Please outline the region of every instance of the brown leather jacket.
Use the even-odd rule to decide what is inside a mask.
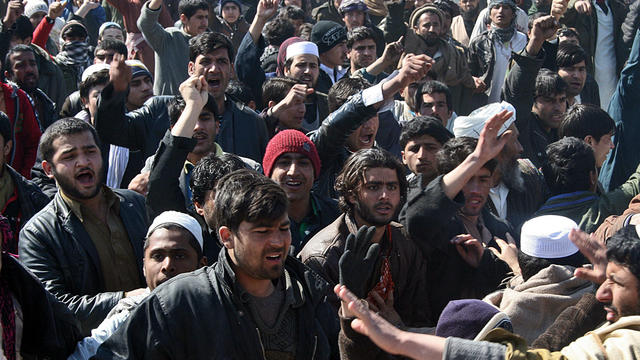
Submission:
[[[389,255],[392,278],[395,285],[394,292],[394,307],[400,316],[405,325],[417,327],[422,326],[435,326],[438,319],[433,314],[428,297],[430,290],[427,280],[427,264],[420,252],[408,237],[400,223],[391,222],[383,237],[381,248],[379,264],[381,265],[383,256]],[[319,232],[309,241],[298,255],[303,263],[319,274],[333,286],[339,282],[339,273],[338,262],[343,253],[348,233],[357,233],[357,226],[351,216],[343,214],[331,224]],[[376,266],[377,270],[370,281],[371,289],[375,284],[375,280],[380,277],[380,266]],[[332,293],[328,300],[338,309],[340,304],[336,296]]]

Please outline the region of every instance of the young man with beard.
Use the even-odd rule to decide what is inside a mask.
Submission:
[[[591,75],[587,73],[586,66],[586,54],[584,50],[580,45],[571,43],[560,43],[558,47],[556,55],[556,64],[558,69],[558,73],[567,84],[567,88],[566,92],[567,98],[567,105],[571,106],[575,104],[590,104],[600,107],[600,102],[599,87]]]
[[[478,99],[480,105],[500,101],[501,92],[509,63],[513,53],[517,53],[523,50],[527,42],[527,36],[515,29],[515,13],[517,6],[513,0],[491,0],[488,6],[491,22],[490,29],[469,42],[469,65],[472,75],[483,79],[487,89]]]
[[[377,259],[373,260],[378,265],[371,277],[361,278],[364,294],[369,296],[371,304],[398,321],[410,326],[434,326],[437,318],[430,305],[429,296],[431,287],[426,278],[428,271],[424,260],[420,252],[409,238],[400,224],[394,221],[404,202],[407,190],[407,182],[404,176],[404,167],[387,151],[376,149],[366,149],[354,153],[346,162],[336,181],[336,190],[340,193],[339,204],[343,213],[336,220],[313,237],[298,255],[304,263],[319,274],[332,285],[338,284],[344,274],[339,272],[339,260],[347,250],[348,237],[355,235],[361,242],[365,227],[373,227],[368,230],[366,243],[378,244],[382,249]],[[338,299],[332,296],[330,300],[337,310],[339,306]],[[362,269],[353,269],[352,277]]]
[[[444,127],[450,130],[453,128],[453,120],[455,119],[452,101],[452,95],[448,87],[439,81],[432,80],[426,82],[419,87],[415,94],[414,99],[415,108],[418,113],[423,116],[431,116],[439,120]]]
[[[452,37],[465,46],[469,46],[471,34],[480,10],[478,6],[479,4],[479,0],[461,0],[459,4],[460,6],[460,14],[452,19],[451,29]]]
[[[451,133],[444,127],[438,119],[426,116],[419,116],[410,121],[403,124],[399,142],[402,149],[402,162],[410,169],[410,174],[406,176],[408,182],[411,188],[425,188],[437,175],[437,167],[436,154],[447,141],[453,137]]]
[[[371,87],[364,79],[358,77],[341,79],[332,88],[329,94],[329,107],[333,112],[322,124],[318,130],[312,132],[309,136],[316,146],[321,160],[324,165],[315,186],[319,193],[334,198],[338,197],[334,189],[335,179],[349,155],[359,150],[373,147],[380,123],[378,117],[379,106],[384,104],[384,108],[388,108],[392,104],[387,104],[395,94],[413,82],[424,77],[430,68],[431,61],[425,54],[406,58],[397,76],[386,78],[390,80]],[[392,118],[384,121],[393,121],[397,127],[396,120]],[[388,115],[392,117],[392,112],[382,111]],[[396,144],[399,135],[395,135]]]
[[[626,182],[614,190],[601,194],[597,194],[598,181],[596,161],[592,147],[582,140],[574,137],[565,137],[549,145],[547,149],[548,162],[541,168],[551,195],[536,213],[536,215],[561,215],[572,219],[579,225],[581,229],[589,233],[594,232],[608,216],[621,214],[626,210],[629,203],[634,197],[640,193],[640,167],[637,167],[636,172],[630,176]]]
[[[56,180],[59,190],[54,199],[21,229],[19,246],[20,260],[45,284],[45,288],[68,306],[80,321],[84,335],[97,326],[121,298],[138,294],[143,291],[144,278],[142,272],[142,244],[147,226],[143,196],[128,190],[113,190],[104,185],[105,170],[96,132],[91,125],[79,119],[68,118],[59,120],[49,127],[42,137],[39,150],[43,158],[42,166],[47,176]]]
[[[503,220],[507,220],[516,230],[538,210],[548,196],[548,191],[542,174],[529,160],[520,158],[523,150],[518,138],[519,133],[515,123],[515,116],[511,116],[499,131],[500,136],[508,129],[514,134],[505,145],[500,154],[496,157],[497,165],[492,174],[492,185],[487,202],[487,206],[492,214]],[[514,111],[513,106],[505,102],[498,104],[490,104],[473,112],[468,116],[457,117],[453,130],[455,137],[464,136],[478,138],[483,126],[490,117],[504,109]]]
[[[306,98],[305,120],[302,125],[306,132],[317,129],[328,114],[326,92],[330,88],[331,81],[323,71],[322,75],[325,79],[325,84],[329,84],[324,92],[320,91],[316,88],[321,75],[319,54],[317,45],[296,36],[283,41],[278,50],[277,65],[275,76],[282,77],[288,77],[306,84],[309,89],[314,89],[313,93],[309,94]],[[262,87],[268,77],[273,74],[266,74],[260,64],[260,59],[267,45],[261,32],[268,20],[276,14],[278,7],[278,0],[263,0],[259,2],[256,15],[239,48],[235,64],[238,79],[249,86],[254,92],[255,99],[262,99]],[[265,107],[268,104],[259,104],[258,108]]]
[[[38,88],[39,74],[34,50],[30,46],[24,45],[17,45],[8,51],[4,65],[4,74],[6,79],[13,82],[21,89],[30,96],[33,102],[35,114],[37,118],[39,125],[42,130],[46,128],[59,118],[55,109],[56,105],[42,90]]]
[[[365,69],[376,60],[376,51],[377,47],[372,30],[369,28],[363,26],[354,28],[348,32],[346,45],[348,50],[347,57],[351,65],[346,73],[350,76],[356,75],[360,69]]]
[[[524,51],[513,56],[515,64],[511,69],[505,80],[503,92],[503,99],[514,106],[517,115],[515,123],[520,134],[519,140],[523,148],[523,153],[522,157],[530,160],[539,169],[546,161],[545,148],[551,143],[558,139],[557,129],[560,125],[567,107],[566,83],[558,74],[546,69],[540,69],[544,58],[544,52],[541,47],[545,41],[556,34],[557,22],[553,16],[549,15],[535,19],[531,32],[531,37]]]
[[[244,359],[264,358],[271,359],[308,357],[316,359],[337,359],[337,324],[331,308],[324,300],[330,289],[324,280],[296,260],[287,256],[291,240],[287,195],[277,184],[262,175],[246,170],[240,170],[227,175],[219,181],[215,191],[215,219],[219,237],[224,246],[215,264],[171,280],[156,290],[131,314],[127,322],[116,331],[98,350],[96,359],[146,359],[150,358],[181,359],[223,358]]]
[[[283,130],[274,136],[268,144],[263,161],[264,174],[269,177],[281,186],[287,195],[289,202],[289,218],[291,222],[292,240],[289,253],[295,257],[309,240],[319,231],[334,221],[338,216],[338,210],[337,203],[332,199],[324,196],[320,196],[312,189],[313,183],[320,171],[320,158],[313,142],[298,130]]]
[[[497,165],[496,158],[514,135],[511,130],[503,131],[503,125],[514,114],[503,110],[488,120],[478,139],[463,137],[449,140],[436,155],[439,176],[424,189],[410,193],[400,218],[403,224],[430,266],[428,278],[434,288],[442,290],[431,293],[430,298],[436,319],[450,300],[464,298],[480,298],[497,289],[510,270],[502,258],[512,261],[515,253],[498,254],[498,238],[513,241],[509,234],[514,234],[510,225],[489,212],[485,206],[493,182],[492,175]]]
[[[452,337],[446,338],[405,332],[396,328],[370,309],[344,286],[336,287],[335,291],[343,301],[342,310],[345,317],[351,317],[342,325],[351,327],[356,331],[367,336],[376,344],[389,353],[409,357],[413,359],[433,358],[465,360],[481,358],[502,359],[528,358],[549,359],[588,359],[595,358],[628,359],[636,358],[640,352],[640,332],[637,328],[640,324],[640,303],[638,299],[640,292],[640,270],[637,265],[640,260],[640,240],[635,226],[628,226],[613,237],[606,245],[600,244],[596,246],[597,252],[593,252],[594,247],[586,234],[581,234],[579,241],[573,240],[584,253],[586,248],[592,256],[590,260],[595,262],[595,270],[579,268],[576,274],[600,285],[596,294],[597,299],[607,312],[605,324],[577,338],[572,342],[554,352],[543,348],[528,348],[526,342],[520,337],[504,330],[494,330],[491,334],[491,341],[473,341]],[[555,328],[557,337],[575,331],[575,327],[583,324],[571,324],[569,328],[560,326]]]
[[[170,279],[180,274],[194,271],[199,268],[207,265],[207,259],[203,254],[203,240],[200,226],[194,218],[186,214],[174,211],[166,211],[155,218],[147,232],[143,248],[144,255],[143,264],[143,270],[147,286],[146,291],[134,297],[121,299],[99,326],[91,331],[91,335],[79,341],[74,352],[67,360],[83,360],[88,359],[95,354],[99,346],[117,330],[127,319],[131,313],[153,290]]]

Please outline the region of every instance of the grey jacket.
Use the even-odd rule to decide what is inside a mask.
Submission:
[[[90,237],[80,221],[58,193],[50,203],[33,217],[21,230],[19,246],[20,259],[41,281],[47,290],[68,306],[80,322],[83,336],[89,335],[91,329],[96,328],[123,296],[123,292],[104,292],[104,280],[97,251]],[[143,243],[148,225],[144,204],[144,199],[141,195],[129,190],[113,189],[114,193],[120,198],[120,217],[125,227],[138,263],[140,282],[140,287],[144,287],[145,281],[142,273]]]
[[[162,9],[155,10],[151,10],[146,3],[142,8],[140,16],[137,21],[138,26],[145,39],[155,52],[155,67],[154,94],[159,95],[174,95],[179,94],[179,87],[180,83],[187,79],[188,75],[187,71],[189,59],[189,40],[191,36],[176,27],[163,28],[158,21]]]

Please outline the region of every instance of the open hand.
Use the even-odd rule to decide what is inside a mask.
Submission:
[[[256,16],[260,18],[265,20],[270,18],[277,12],[278,6],[278,0],[260,0],[256,12]]]
[[[606,269],[607,265],[606,250],[606,246],[601,242],[591,237],[583,231],[573,228],[569,234],[569,238],[580,251],[590,262],[593,266],[592,268],[584,267],[577,268],[574,273],[574,276],[591,281],[597,284],[602,284],[606,279]]]
[[[504,110],[499,113],[491,117],[485,124],[480,134],[476,148],[474,151],[475,155],[480,159],[483,164],[499,155],[506,143],[510,140],[513,135],[512,130],[506,130],[498,139],[498,134],[501,128],[507,120],[513,116],[513,112]]]

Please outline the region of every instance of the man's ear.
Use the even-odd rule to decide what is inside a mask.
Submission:
[[[188,66],[188,75],[193,77],[195,68],[195,63],[193,61],[189,61]]]
[[[268,102],[268,108],[270,108],[276,105],[276,102],[272,100],[271,100],[269,101]]]
[[[9,140],[5,142],[4,149],[2,149],[2,153],[5,158],[10,154],[13,145],[13,141],[11,140]]]
[[[195,201],[193,201],[195,209],[196,209],[196,213],[204,217],[204,209],[199,202]]]
[[[187,23],[188,21],[188,19],[186,15],[184,14],[180,14],[179,16],[179,20],[181,21],[183,25]]]
[[[593,136],[591,135],[586,135],[583,140],[590,146],[592,147],[594,146],[596,142]]]
[[[12,80],[12,78],[9,72],[7,71],[5,71],[4,74],[5,78],[9,80]]]
[[[229,249],[233,249],[234,248],[234,244],[233,237],[231,231],[228,227],[224,226],[221,226],[218,230],[218,232],[219,238],[225,248]]]
[[[208,260],[206,256],[202,256],[202,257],[198,265],[199,269],[201,267],[204,267],[208,265]]]
[[[401,152],[402,159],[402,163],[406,165],[407,165],[407,161],[405,156],[405,152],[403,149]]]
[[[49,179],[54,179],[54,176],[52,168],[52,164],[45,160],[42,161],[42,166],[43,170]]]

